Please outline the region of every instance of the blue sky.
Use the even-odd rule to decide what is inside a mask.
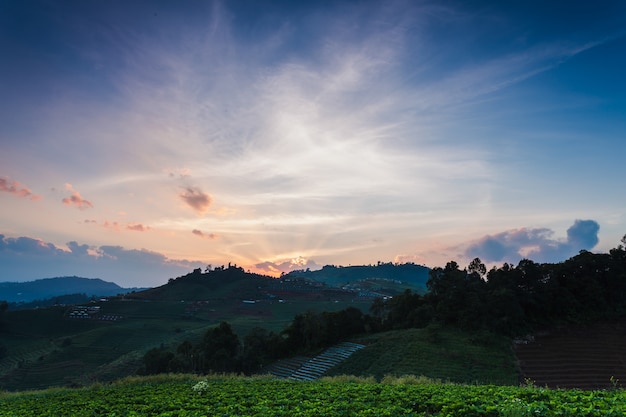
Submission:
[[[413,262],[433,267],[454,259],[463,266],[476,256],[493,266],[527,257],[540,262],[561,262],[581,250],[608,251],[626,232],[626,195],[620,168],[626,158],[626,3],[619,1],[520,1],[372,1],[314,2],[192,1],[170,2],[22,1],[0,3],[0,212],[0,281],[21,281],[60,275],[98,277],[129,286],[159,285],[198,266],[235,263],[249,270],[276,275],[295,268],[374,263],[378,261]]]

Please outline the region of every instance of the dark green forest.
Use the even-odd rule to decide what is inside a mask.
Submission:
[[[407,289],[404,293],[387,299],[379,298],[373,302],[368,313],[352,307],[336,312],[298,314],[285,329],[277,333],[255,328],[241,340],[226,322],[208,331],[199,343],[184,342],[174,351],[154,348],[145,355],[141,375],[168,372],[243,372],[249,374],[256,372],[263,366],[278,359],[299,354],[315,352],[356,335],[399,329],[422,328],[432,325],[448,326],[467,331],[492,333],[513,338],[558,325],[587,323],[624,318],[626,312],[626,235],[620,245],[606,253],[583,252],[561,263],[537,263],[528,259],[521,260],[516,266],[506,263],[488,270],[478,257],[463,269],[454,261],[430,270],[425,294],[419,294]]]

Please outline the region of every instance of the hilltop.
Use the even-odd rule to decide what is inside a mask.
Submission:
[[[390,264],[371,266],[338,267],[330,265],[316,271],[304,270],[291,272],[278,278],[247,272],[243,268],[231,265],[205,270],[197,269],[186,275],[170,280],[164,285],[131,294],[126,297],[137,299],[166,301],[187,300],[187,301],[213,299],[256,300],[279,298],[315,298],[319,300],[332,299],[342,299],[358,297],[371,299],[399,294],[408,289],[424,293],[429,269],[422,266],[411,264]]]
[[[419,293],[425,292],[430,268],[412,263],[399,264],[378,262],[377,265],[349,266],[345,267],[341,266],[327,265],[319,270],[295,270],[284,276],[291,277],[304,278],[333,286],[367,289],[387,295],[399,294],[408,288]]]
[[[261,304],[265,301],[288,299],[306,299],[324,301],[343,299],[351,299],[359,295],[355,291],[347,290],[304,279],[282,279],[246,272],[241,268],[234,266],[224,267],[203,273],[198,269],[186,275],[174,279],[170,279],[168,283],[161,286],[126,295],[127,299],[159,301],[204,301],[208,300],[239,303],[247,301]]]

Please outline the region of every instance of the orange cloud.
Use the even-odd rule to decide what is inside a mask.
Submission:
[[[255,268],[263,273],[267,273],[274,276],[284,273],[288,273],[294,270],[306,269],[317,270],[323,267],[311,259],[307,259],[301,256],[298,257],[278,263],[270,261],[255,264]]]
[[[201,215],[207,212],[212,202],[211,196],[203,191],[196,187],[186,187],[184,191],[179,194],[179,197],[188,205]]]
[[[17,181],[10,181],[6,178],[0,178],[0,191],[6,192],[14,195],[21,198],[28,198],[33,201],[39,200],[43,197],[33,194],[31,190],[23,185]]]
[[[213,233],[205,233],[200,230],[196,229],[193,229],[192,232],[193,234],[202,238],[209,239],[211,240],[217,238],[217,235]]]
[[[65,186],[67,190],[72,192],[72,195],[69,197],[63,198],[62,201],[64,204],[69,206],[73,205],[77,207],[78,209],[83,210],[90,208],[93,208],[93,204],[89,201],[83,198],[78,191],[74,190],[71,184],[67,183]]]

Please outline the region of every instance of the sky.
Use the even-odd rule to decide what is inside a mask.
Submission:
[[[453,260],[463,267],[476,256],[492,267],[528,258],[538,262],[561,262],[583,250],[603,253],[617,246],[626,232],[626,193],[623,171],[626,148],[626,2],[616,1],[349,1],[77,1],[27,0],[0,2],[0,282],[73,275],[105,279],[126,287],[156,286],[199,267],[235,264],[251,271],[275,276],[297,269],[409,261],[435,268]]]

